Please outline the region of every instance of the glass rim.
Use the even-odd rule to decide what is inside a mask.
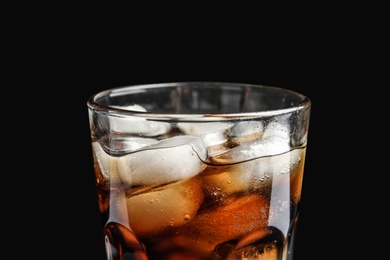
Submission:
[[[163,120],[204,121],[221,121],[247,118],[246,119],[260,118],[288,114],[298,111],[308,109],[311,107],[311,99],[303,94],[287,88],[267,85],[231,82],[213,81],[182,81],[180,82],[150,83],[145,83],[130,85],[126,85],[107,89],[96,93],[90,96],[87,101],[87,106],[93,110],[117,115],[142,117],[147,119],[156,120]],[[134,110],[128,109],[122,109],[116,106],[104,105],[99,103],[97,99],[107,96],[119,96],[123,94],[134,94],[143,92],[149,89],[154,89],[168,87],[173,87],[183,85],[199,85],[204,84],[219,86],[224,85],[241,88],[246,87],[259,88],[282,91],[288,94],[299,98],[302,101],[289,107],[285,108],[248,112],[222,113],[160,113]]]

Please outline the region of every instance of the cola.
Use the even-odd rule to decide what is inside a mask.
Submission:
[[[204,124],[202,133],[195,129],[195,124],[178,124],[158,138],[138,137],[112,134],[93,142],[95,172],[97,183],[100,212],[103,220],[106,239],[106,248],[110,259],[280,259],[288,253],[292,227],[296,221],[302,186],[306,146],[290,148],[288,132],[280,120],[268,122],[266,126],[261,122],[251,121],[242,123]]]

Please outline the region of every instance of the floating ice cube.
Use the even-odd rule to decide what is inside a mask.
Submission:
[[[263,138],[266,138],[272,136],[277,136],[285,140],[289,141],[290,137],[290,125],[288,122],[288,118],[284,117],[279,119],[277,120],[279,121],[273,121],[267,124],[267,125],[264,132]]]
[[[204,199],[204,195],[200,178],[190,178],[192,179],[177,183],[169,184],[152,191],[129,197],[127,200],[127,204],[128,212],[129,220],[131,228],[136,232],[138,236],[155,236],[159,233],[167,230],[180,227],[186,224],[194,218],[198,210]]]
[[[217,132],[219,131],[221,132],[231,127],[230,123],[211,122],[203,123],[186,123],[182,122],[177,124],[177,127],[185,133],[189,135],[203,135],[209,133]]]
[[[132,152],[137,150],[145,146],[158,142],[156,139],[136,137],[128,138],[117,141],[114,139],[109,142],[110,146],[104,144],[104,150],[100,142],[93,142],[92,146],[94,157],[105,180],[110,182],[112,185],[121,183],[118,173],[117,164],[118,157],[113,156],[108,154],[106,151],[108,151],[113,154],[120,154]]]
[[[112,131],[122,133],[134,134],[142,136],[157,136],[165,134],[171,129],[171,125],[168,123],[161,122],[149,121],[145,119],[133,117],[121,118],[120,117],[113,119],[112,117],[110,121],[110,126]]]
[[[231,127],[231,123],[209,122],[207,123],[196,123],[198,124],[190,123],[178,123],[177,127],[186,134],[193,135],[201,136],[204,140],[206,146],[212,146],[224,143],[227,139],[225,131]]]
[[[119,117],[114,118],[110,118],[110,126],[112,131],[121,133],[136,134],[142,136],[157,136],[168,133],[172,126],[168,123],[153,121],[138,117],[130,117],[132,116],[124,117]],[[146,112],[146,109],[139,105],[131,105],[123,107],[116,107],[122,109],[135,111],[142,112]]]
[[[122,141],[124,148],[126,152],[131,152],[139,149],[148,145],[150,145],[154,143],[157,143],[158,141],[157,139],[138,137],[132,137],[130,138],[126,138],[126,139]]]
[[[287,142],[283,139],[277,136],[270,136],[270,137],[253,141],[254,142],[243,143],[229,150],[224,153],[214,157],[210,158],[210,162],[218,164],[227,164],[240,162],[257,158],[259,157],[268,156],[279,154],[289,151],[290,147]]]
[[[243,121],[235,124],[231,129],[229,133],[230,138],[231,137],[241,137],[251,135],[262,135],[264,129],[264,125],[262,121]]]
[[[277,182],[284,177],[290,178],[290,174],[297,168],[302,159],[303,154],[302,150],[297,149],[287,153],[273,156],[269,156],[248,161],[244,163],[229,165],[225,166],[224,170],[218,174],[203,175],[203,180],[209,196],[223,196],[238,192],[245,192],[253,189],[255,190],[259,190],[269,186],[273,182]],[[233,159],[225,159],[228,161]],[[206,169],[207,172],[210,169]],[[215,167],[220,168],[221,166]]]
[[[225,143],[227,140],[223,132],[215,132],[213,133],[205,134],[201,136],[203,139],[207,147],[209,147]]]
[[[234,163],[254,159],[259,157],[276,155],[286,152],[290,150],[289,137],[289,125],[274,121],[269,123],[263,133],[262,130],[263,126],[261,122],[253,121],[237,123],[231,130],[230,136],[243,136],[238,138],[237,146],[220,155],[219,155],[209,159],[214,163]],[[244,137],[246,133],[253,136],[252,138]],[[254,129],[259,129],[258,135]],[[242,138],[246,142],[240,142]]]
[[[118,159],[117,165],[120,177],[122,181],[130,185],[139,185],[162,184],[167,183],[194,176],[203,170],[205,166],[202,162],[208,156],[202,138],[194,136],[184,135],[182,136],[177,136],[167,139],[162,140],[158,142],[144,147],[133,153],[124,156]]]
[[[251,141],[245,140],[246,142],[237,142],[237,146],[209,158],[210,162],[217,165],[231,165],[226,169],[224,173],[213,176],[205,176],[205,181],[208,182],[209,191],[214,192],[217,185],[221,185],[221,194],[224,193],[228,194],[233,192],[246,191],[253,188],[257,189],[263,187],[282,175],[288,175],[292,169],[296,167],[302,158],[302,150],[292,150],[291,152],[289,130],[289,126],[283,117],[277,121],[273,121],[267,124],[264,133]],[[235,126],[232,136],[244,133],[245,123]],[[260,131],[261,124],[257,125]],[[253,122],[249,124],[257,124]]]
[[[201,137],[206,145],[209,156],[215,155],[226,151],[226,148],[224,144],[228,141],[227,133],[232,126],[230,123],[212,122],[199,124],[189,123],[179,123],[178,128],[182,131],[187,134],[196,135]]]

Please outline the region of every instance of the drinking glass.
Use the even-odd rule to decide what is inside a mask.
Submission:
[[[311,104],[311,100],[302,94],[278,87],[230,82],[172,82],[126,86],[105,90],[92,96],[87,100],[98,202],[108,259],[292,259],[294,233],[296,229],[298,212],[301,195]]]

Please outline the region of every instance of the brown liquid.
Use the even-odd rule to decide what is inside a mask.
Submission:
[[[229,165],[215,165],[205,164],[202,171],[196,176],[168,184],[130,187],[117,182],[109,184],[95,159],[95,172],[97,181],[100,212],[103,220],[108,250],[113,259],[282,259],[283,254],[287,254],[290,231],[289,223],[294,223],[301,194],[305,148],[293,151],[300,159],[287,171],[283,168],[283,173],[269,172],[256,174],[257,168],[267,163],[272,163],[273,156]],[[247,170],[251,172],[251,177],[240,177]],[[275,158],[289,155],[275,155]]]

